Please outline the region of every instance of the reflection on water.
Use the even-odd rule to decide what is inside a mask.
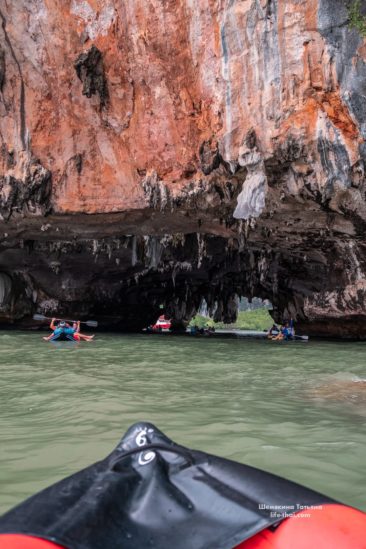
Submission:
[[[318,343],[277,345],[270,342],[170,336],[110,335],[102,334],[92,343],[54,345],[43,342],[39,334],[2,332],[0,336],[0,419],[0,512],[49,484],[103,457],[114,447],[125,430],[133,423],[140,420],[151,421],[177,442],[274,472],[353,505],[366,509],[364,490],[366,443],[365,429],[366,403],[365,343]]]

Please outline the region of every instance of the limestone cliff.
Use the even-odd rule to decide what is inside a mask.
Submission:
[[[295,317],[299,327],[310,333],[366,337],[366,210],[364,164],[366,157],[366,43],[356,30],[349,29],[346,0],[40,0],[19,0],[0,4],[0,319],[24,323],[33,311],[98,317],[106,324],[137,329],[154,319],[162,304],[177,323],[189,319],[204,298],[217,318],[234,318],[237,295],[265,297],[273,301],[275,318]]]

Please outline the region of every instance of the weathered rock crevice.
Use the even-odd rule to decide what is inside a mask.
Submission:
[[[211,139],[205,141],[200,145],[199,152],[201,170],[205,175],[209,175],[211,172],[219,167],[221,160],[218,143],[217,141],[211,138]]]
[[[30,159],[27,165],[25,177],[21,180],[9,174],[0,178],[0,212],[1,220],[7,223],[11,218],[15,218],[33,216],[45,216],[50,213],[51,209],[52,174],[41,165],[37,159]],[[13,163],[13,156],[6,151],[8,165]]]
[[[109,97],[107,81],[105,75],[102,54],[94,44],[89,50],[80,54],[75,61],[74,65],[77,75],[83,86],[82,92],[86,97],[90,98],[94,95],[98,94],[100,101],[100,106],[105,107],[108,102]]]
[[[19,113],[19,133],[20,141],[22,146],[22,150],[26,150],[27,146],[26,125],[25,98],[25,86],[21,66],[17,58],[6,28],[6,19],[1,10],[0,9],[0,14],[1,24],[5,42],[18,70],[20,81]],[[2,66],[3,64],[2,77],[2,86],[0,86],[0,90],[4,86],[5,80],[5,56],[3,53],[3,59]],[[1,64],[1,54],[0,56],[0,66]],[[0,74],[1,72],[1,66],[0,68]],[[1,75],[0,78],[1,81]]]
[[[5,84],[6,70],[5,56],[5,52],[1,46],[0,47],[0,92],[2,92],[4,84]]]

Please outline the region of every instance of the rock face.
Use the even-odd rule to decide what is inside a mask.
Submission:
[[[25,324],[32,312],[98,317],[105,325],[136,330],[154,320],[163,306],[178,327],[190,318],[204,298],[216,318],[234,319],[237,296],[257,296],[272,300],[276,321],[293,316],[300,330],[321,335],[366,337],[366,210],[364,164],[366,157],[366,44],[356,30],[349,29],[346,0],[236,0],[230,1],[146,0],[21,0],[0,5],[0,320]]]

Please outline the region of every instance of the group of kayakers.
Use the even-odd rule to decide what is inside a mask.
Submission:
[[[90,336],[80,333],[80,321],[76,321],[71,324],[64,320],[60,320],[53,318],[50,324],[50,328],[53,332],[48,336],[42,338],[47,341],[67,340],[74,341],[78,341],[82,340],[87,341],[91,341],[94,337],[94,335],[90,335]]]
[[[291,318],[290,322],[285,322],[279,327],[274,323],[270,329],[267,334],[267,338],[275,341],[286,340],[290,340],[294,339],[295,335],[294,323]]]
[[[49,336],[43,338],[44,340],[49,341],[65,340],[74,341],[91,341],[94,337],[94,335],[85,335],[80,332],[80,321],[73,321],[72,324],[64,320],[52,318],[50,325],[52,332]],[[291,318],[290,322],[286,321],[279,328],[275,322],[267,333],[267,338],[274,341],[287,340],[291,340],[295,338],[294,322]],[[207,324],[203,327],[200,327],[193,323],[190,327],[190,335],[210,335],[216,332],[214,326]],[[153,331],[157,327],[159,331],[162,331],[162,327],[156,325],[153,327],[149,327],[146,331]]]

